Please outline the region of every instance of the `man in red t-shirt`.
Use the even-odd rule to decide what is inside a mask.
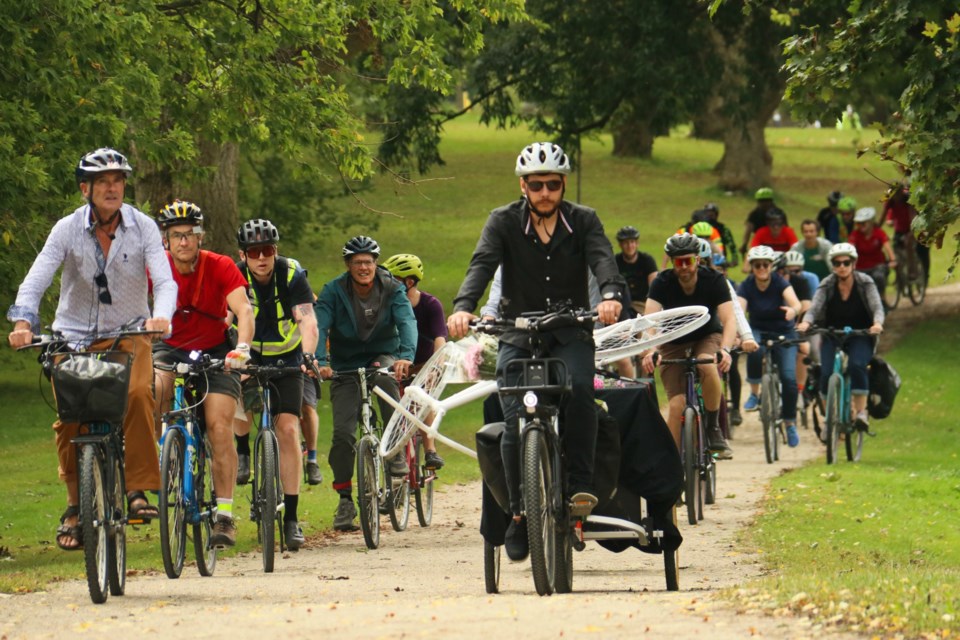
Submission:
[[[236,527],[232,514],[233,496],[238,462],[233,440],[233,419],[241,393],[239,374],[228,369],[243,367],[249,358],[249,345],[254,333],[254,316],[247,294],[247,282],[231,258],[201,249],[203,234],[201,209],[190,202],[174,201],[157,215],[174,278],[178,286],[177,306],[172,323],[172,334],[154,348],[154,361],[167,363],[190,362],[191,351],[199,351],[218,359],[224,359],[227,370],[208,373],[199,397],[203,398],[204,414],[207,432],[213,452],[212,468],[217,497],[217,514],[211,535],[211,545],[223,547],[235,545]],[[161,414],[171,408],[174,373],[155,370],[157,397],[157,425]],[[228,309],[235,315],[238,329],[238,342],[235,348],[228,339],[226,318]]]
[[[872,277],[885,304],[885,290],[887,277],[890,268],[895,268],[896,264],[895,256],[889,239],[885,232],[875,224],[876,210],[872,207],[866,207],[857,210],[854,216],[854,230],[849,234],[848,242],[856,248],[858,256],[855,270],[864,272]]]
[[[894,246],[898,248],[902,247],[907,258],[907,264],[910,278],[916,278],[918,273],[917,262],[918,257],[924,269],[923,276],[928,280],[930,267],[929,254],[929,248],[918,244],[911,228],[911,223],[917,212],[913,205],[909,203],[909,188],[903,185],[896,185],[887,192],[887,197],[884,203],[882,218],[893,227],[894,235]]]
[[[767,214],[767,225],[757,230],[751,240],[750,247],[763,245],[771,247],[775,251],[786,253],[798,240],[795,230],[786,225],[785,217],[777,212]],[[748,266],[745,261],[743,270],[747,272]]]

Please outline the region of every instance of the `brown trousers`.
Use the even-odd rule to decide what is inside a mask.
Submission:
[[[155,402],[152,389],[153,371],[150,337],[136,336],[122,339],[117,349],[133,353],[127,412],[123,424],[125,443],[125,478],[128,491],[141,491],[158,490],[160,486],[159,462],[154,430],[154,410]],[[78,435],[80,425],[75,423],[63,423],[58,419],[53,426],[55,433],[59,464],[59,477],[68,484],[77,484],[77,459],[76,448],[70,440]],[[90,350],[103,351],[109,349],[114,340],[104,340],[91,345]]]

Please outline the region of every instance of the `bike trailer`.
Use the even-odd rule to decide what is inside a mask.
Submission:
[[[894,368],[887,362],[878,356],[874,356],[868,367],[869,390],[868,403],[868,413],[872,418],[881,419],[888,417],[892,410],[896,396],[901,386],[901,378]]]

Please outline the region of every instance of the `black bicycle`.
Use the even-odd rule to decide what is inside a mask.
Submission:
[[[799,344],[808,340],[804,338],[789,338],[783,335],[767,335],[762,338],[761,342],[764,347],[761,383],[760,406],[760,416],[763,430],[765,454],[767,462],[771,464],[779,459],[779,446],[788,442],[781,413],[782,402],[780,372],[778,360],[775,356],[775,349]]]

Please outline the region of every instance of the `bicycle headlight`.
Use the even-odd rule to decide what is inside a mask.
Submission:
[[[529,413],[532,413],[535,409],[538,403],[538,398],[536,394],[532,391],[527,391],[523,397],[523,403]]]

